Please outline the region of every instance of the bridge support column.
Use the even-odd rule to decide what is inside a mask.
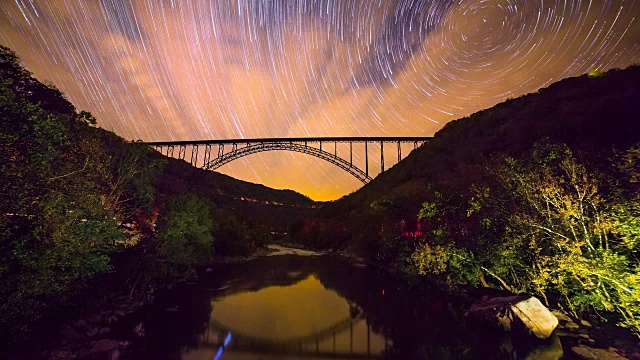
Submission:
[[[381,172],[383,172],[385,171],[384,160],[384,142],[382,141],[380,142],[381,160]]]
[[[198,153],[199,146],[197,145],[192,145],[192,155],[190,161],[190,162],[192,166],[196,166],[197,163]]]
[[[401,153],[401,142],[399,141],[397,142],[398,152],[398,163],[400,162],[402,158]]]
[[[206,144],[205,146],[204,159],[203,164],[203,168],[207,168],[206,167],[210,160],[211,148],[211,144]]]
[[[366,161],[365,172],[365,173],[368,178],[368,144],[366,140],[365,142],[365,163]]]

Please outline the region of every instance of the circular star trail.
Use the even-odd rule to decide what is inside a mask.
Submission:
[[[0,5],[0,42],[16,51],[36,77],[59,87],[78,108],[90,111],[98,118],[99,125],[127,139],[153,141],[278,137],[329,136],[430,136],[447,122],[538,89],[566,77],[579,75],[595,68],[604,70],[640,63],[640,0],[387,0],[270,0],[257,1],[239,0],[89,0],[4,0]],[[322,160],[284,152],[273,152],[246,157],[219,169],[232,176],[278,188],[291,188],[317,199],[334,199],[361,186],[357,180]]]

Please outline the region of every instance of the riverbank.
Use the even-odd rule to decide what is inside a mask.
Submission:
[[[559,322],[553,338],[557,337],[560,343],[560,355],[564,359],[584,359],[591,360],[612,359],[623,359],[640,360],[640,339],[627,329],[619,327],[605,319],[594,316],[584,319],[574,317],[559,309],[548,308],[558,318]],[[399,275],[404,273],[395,266],[367,260],[347,251],[341,251],[334,254],[357,266],[372,266],[389,273]],[[465,294],[472,298],[477,299],[488,294],[505,294],[488,288],[476,288],[449,286],[451,293]],[[534,343],[539,341],[533,338],[529,340]],[[550,345],[556,340],[549,339]],[[401,281],[402,276],[398,276],[398,281]]]

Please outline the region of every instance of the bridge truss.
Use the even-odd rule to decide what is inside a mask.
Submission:
[[[213,140],[162,142],[147,142],[147,144],[166,156],[188,161],[191,165],[208,170],[214,170],[230,162],[251,154],[277,150],[298,152],[314,156],[329,162],[341,168],[365,184],[372,180],[369,170],[370,147],[379,149],[381,172],[385,172],[385,145],[397,148],[397,158],[399,163],[403,158],[402,144],[413,146],[413,150],[429,141],[432,137],[316,137],[314,138],[278,138]],[[358,153],[361,157],[359,167],[354,161],[354,144],[358,144],[364,154]],[[348,146],[348,156],[344,148]],[[405,151],[405,156],[411,151]]]

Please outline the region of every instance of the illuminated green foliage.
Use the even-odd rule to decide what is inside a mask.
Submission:
[[[587,75],[592,78],[596,77],[600,77],[604,75],[605,73],[603,70],[596,68],[588,71]]]
[[[170,277],[179,277],[192,270],[194,265],[201,264],[209,260],[213,253],[213,240],[212,232],[214,228],[209,206],[201,200],[192,195],[174,197],[167,205],[167,210],[159,224],[157,249],[158,265],[165,268]]]
[[[614,314],[620,324],[640,333],[640,287],[638,267],[638,240],[640,232],[640,199],[637,187],[633,187],[638,175],[638,162],[637,149],[631,149],[622,156],[615,167],[625,174],[628,183],[614,181],[608,176],[589,170],[577,161],[567,146],[542,143],[537,144],[528,156],[521,159],[506,157],[500,166],[491,170],[493,181],[489,187],[475,186],[466,214],[477,225],[468,234],[475,240],[461,246],[437,234],[451,225],[441,220],[447,217],[446,211],[461,213],[462,209],[442,210],[432,203],[425,203],[419,217],[436,220],[430,227],[433,231],[425,237],[425,243],[417,248],[412,258],[421,273],[446,274],[449,279],[456,278],[463,282],[488,284],[492,282],[508,290],[534,293],[549,303],[559,304],[575,314],[590,309],[603,310]]]

